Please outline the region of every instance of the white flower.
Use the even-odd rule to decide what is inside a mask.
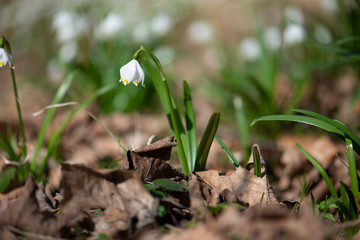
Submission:
[[[95,34],[96,38],[105,40],[110,38],[117,34],[119,34],[120,30],[124,27],[125,24],[123,19],[122,16],[116,13],[109,13],[102,21],[96,29]]]
[[[56,33],[57,40],[61,43],[67,42],[68,41],[73,40],[78,37],[85,34],[88,30],[90,25],[88,18],[84,15],[79,15],[71,11],[64,10],[60,10],[62,11],[57,12],[53,18],[52,26]]]
[[[288,23],[303,24],[304,22],[304,17],[303,13],[300,8],[293,6],[289,6],[285,8],[284,12],[286,20],[290,22]]]
[[[279,28],[274,26],[273,26],[265,29],[264,34],[264,40],[266,45],[269,49],[274,51],[278,50],[281,46],[281,33]]]
[[[240,54],[245,60],[249,60],[252,61],[258,59],[261,53],[260,48],[260,47],[257,40],[255,38],[251,37],[245,37],[240,43],[238,47],[238,50]]]
[[[65,61],[65,62],[69,62],[73,60],[76,56],[78,51],[78,46],[76,41],[68,41],[70,42],[66,42],[60,49],[59,54],[59,58]]]
[[[13,58],[4,48],[0,48],[0,67],[3,67],[7,65],[8,64],[10,68],[15,69]]]
[[[133,59],[128,63],[120,68],[120,81],[118,82],[122,82],[125,86],[130,83],[132,82],[137,86],[140,82],[142,86],[145,87],[144,81],[144,77],[145,75],[143,70],[140,65],[136,59]]]
[[[191,40],[192,40],[197,43],[204,43],[208,42],[212,39],[214,34],[213,29],[213,28],[209,22],[202,20],[198,20],[191,23],[187,30],[187,33]]]
[[[288,45],[292,45],[300,43],[304,41],[306,37],[306,33],[304,27],[300,25],[296,24],[289,24],[285,29],[283,33],[284,44],[288,46]]]
[[[170,16],[164,13],[162,13],[158,15],[153,19],[151,21],[151,28],[153,33],[157,35],[163,35],[169,31],[173,24],[172,20]]]

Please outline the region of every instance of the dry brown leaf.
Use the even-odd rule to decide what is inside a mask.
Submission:
[[[250,208],[240,213],[237,208],[229,207],[222,212],[214,225],[210,226],[212,229],[216,228],[216,231],[228,239],[255,239],[259,240],[264,239],[325,239],[328,233],[328,229],[322,223],[311,211],[310,209],[306,209],[299,214],[293,214],[288,210],[283,208],[279,205],[266,205],[262,204]]]
[[[33,178],[29,177],[26,182],[25,186],[20,196],[16,199],[11,201],[6,208],[0,210],[0,226],[5,228],[9,225],[17,229],[20,229],[24,231],[36,233],[54,237],[59,236],[60,232],[58,230],[58,224],[54,216],[42,212],[37,201],[35,196],[38,189]]]
[[[258,204],[262,198],[269,204],[278,203],[278,202],[265,176],[261,178],[257,177],[247,170],[241,167],[240,167],[230,176],[221,176],[219,172],[215,170],[210,170],[196,173],[202,180],[215,189],[220,193],[222,192],[224,196],[228,196],[228,199],[224,200],[229,200],[233,202],[234,196],[240,203],[251,206]],[[231,194],[224,192],[225,191],[229,191]]]
[[[135,230],[140,228],[153,222],[156,212],[158,204],[158,200],[154,199],[146,190],[137,174],[133,172],[122,170],[117,170],[102,174],[88,167],[78,165],[62,164],[62,170],[64,194],[64,199],[61,204],[63,212],[60,216],[62,221],[70,225],[74,224],[82,220],[90,214],[90,209],[104,209],[103,217],[94,218],[94,231],[98,233],[101,232],[105,233],[109,236],[116,236],[121,233],[126,236],[132,234]]]
[[[132,151],[128,151],[127,155],[129,164],[129,170],[134,169],[141,177],[145,181],[151,181],[155,180],[159,178],[170,178],[179,177],[183,179],[187,179],[187,176],[181,172],[177,170],[167,163],[170,159],[172,146],[173,147],[178,144],[174,141],[174,136],[170,136],[155,142],[142,148]]]

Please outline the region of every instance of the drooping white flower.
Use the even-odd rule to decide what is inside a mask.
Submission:
[[[7,63],[9,67],[13,69],[15,69],[14,63],[12,55],[9,54],[4,48],[0,48],[0,67],[3,67],[7,65]]]
[[[140,82],[142,86],[145,87],[144,80],[145,75],[143,70],[140,65],[136,59],[133,59],[128,63],[120,68],[120,81],[118,82],[122,82],[125,86],[133,81],[134,85],[138,86],[138,85]]]

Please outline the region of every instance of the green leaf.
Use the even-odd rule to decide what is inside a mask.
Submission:
[[[0,133],[0,149],[1,149],[7,153],[11,161],[14,161],[19,162],[20,160],[19,156],[17,156],[10,142]]]
[[[335,218],[334,217],[331,213],[324,213],[322,214],[321,215],[321,216],[330,220],[334,222],[336,222]]]
[[[321,174],[327,185],[331,194],[334,198],[338,199],[338,196],[336,192],[332,183],[331,182],[329,177],[325,171],[315,158],[312,156],[303,148],[298,144],[296,144],[299,149],[314,166],[319,172]]]
[[[166,207],[162,205],[159,205],[157,209],[157,216],[160,217],[165,217],[167,213]]]
[[[251,149],[250,145],[249,128],[242,99],[242,98],[238,96],[234,98],[234,104],[236,120],[239,135],[241,139],[242,149],[245,154],[244,159],[245,159],[243,167],[244,166],[245,166],[250,156],[250,149]]]
[[[37,160],[40,150],[43,145],[47,129],[55,113],[56,108],[50,108],[47,112],[40,131],[37,137],[37,142],[35,147],[34,152],[33,158],[31,164],[31,172],[35,172]],[[70,73],[63,83],[61,85],[56,93],[56,94],[51,103],[51,105],[57,104],[62,100],[64,96],[67,92],[75,76],[76,72],[75,71],[71,73]]]
[[[353,193],[348,186],[347,186],[341,182],[340,181],[341,186],[345,189],[348,201],[345,201],[348,203],[347,208],[348,206],[349,215],[348,217],[352,220],[356,219],[357,217],[357,205],[356,200],[353,194]]]
[[[109,239],[106,234],[102,233],[98,234],[95,238],[95,240],[109,240]]]
[[[51,137],[48,144],[46,156],[43,159],[37,171],[37,175],[41,174],[45,167],[48,160],[55,149],[60,140],[61,136],[65,129],[71,121],[76,115],[77,114],[84,109],[99,96],[100,96],[108,92],[113,89],[116,85],[115,84],[113,85],[108,85],[101,88],[96,91],[87,99],[74,110],[73,110],[67,118],[60,126],[58,131],[53,135]],[[121,140],[116,139],[112,134],[110,134],[115,140],[123,150],[126,154],[126,149],[122,146]]]
[[[240,165],[236,158],[235,157],[230,150],[216,134],[215,137],[215,138],[224,151],[232,162],[234,164],[235,168],[238,168]]]
[[[346,146],[347,150],[347,154],[346,154],[348,159],[349,173],[350,177],[351,189],[355,198],[356,197],[359,195],[359,187],[358,183],[356,166],[354,152],[352,141],[348,138],[345,138]]]
[[[184,80],[183,84],[184,92],[184,98],[185,114],[186,130],[186,134],[188,142],[188,162],[189,170],[192,171],[194,170],[196,157],[197,149],[197,137],[196,122],[195,115],[192,102],[190,89],[186,81]]]
[[[254,164],[254,175],[258,177],[261,177],[261,166],[260,155],[258,147],[255,144],[252,149],[253,158]]]
[[[14,177],[16,172],[16,168],[12,167],[9,168],[0,174],[0,192],[3,192],[6,188],[10,182],[13,177]]]
[[[220,113],[213,113],[210,119],[209,120],[208,124],[202,137],[198,148],[195,165],[195,171],[201,171],[205,170],[206,163],[210,148],[216,133],[219,124],[220,118]]]
[[[354,150],[360,150],[360,138],[354,133],[347,128],[344,123],[341,122],[337,120],[334,120],[320,114],[306,110],[296,109],[292,110],[299,113],[305,114],[317,119],[326,123],[337,129],[341,132],[340,136],[346,137],[346,135],[352,140],[354,144],[356,144],[357,149]],[[357,152],[360,156],[360,151],[358,151]]]
[[[305,116],[293,115],[268,115],[270,116],[265,116],[257,118],[249,125],[252,126],[256,123],[262,121],[289,121],[302,123],[314,126],[339,135],[344,136],[344,133],[340,130],[332,125],[325,122],[321,120],[314,118]]]
[[[185,155],[188,151],[187,146],[188,146],[187,139],[182,121],[177,107],[173,97],[172,97],[167,85],[166,81],[163,80],[159,74],[154,68],[151,64],[145,61],[145,65],[150,74],[153,83],[162,104],[164,110],[168,119],[169,124],[173,134],[178,142],[177,148],[179,155],[181,165],[183,170],[185,174],[188,174],[189,168],[188,170],[188,165],[187,160]],[[148,51],[145,51],[150,53],[151,55],[152,53]]]
[[[166,178],[161,178],[153,181],[152,183],[155,188],[155,189],[167,191],[182,192],[186,192],[189,190],[178,183],[170,180]]]

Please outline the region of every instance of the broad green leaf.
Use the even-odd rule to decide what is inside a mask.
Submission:
[[[319,172],[322,176],[326,183],[332,196],[337,199],[338,199],[338,196],[332,183],[329,177],[323,168],[313,156],[311,155],[303,148],[298,144],[296,144],[297,146],[300,150],[305,156],[314,166]]]
[[[196,121],[192,101],[190,89],[186,81],[183,82],[184,94],[185,118],[186,126],[186,134],[188,142],[188,162],[189,170],[192,171],[194,170],[197,148],[197,138]]]
[[[208,124],[202,137],[198,148],[195,165],[195,171],[201,171],[205,170],[206,163],[210,148],[216,133],[219,124],[220,118],[220,113],[213,113],[210,119],[209,120]]]
[[[230,150],[216,134],[215,137],[215,138],[224,151],[232,162],[234,164],[235,168],[238,168],[240,165],[236,158],[235,157]]]
[[[35,172],[37,160],[40,150],[43,145],[47,129],[55,113],[56,108],[50,108],[47,112],[40,131],[37,137],[37,142],[35,147],[34,152],[33,158],[31,164],[31,172]],[[70,73],[63,83],[61,85],[55,95],[51,103],[51,105],[57,104],[61,101],[71,85],[76,73],[76,71]]]
[[[11,167],[7,169],[0,174],[0,192],[3,192],[6,188],[10,182],[13,177],[14,177],[16,172],[16,168],[15,167]]]

